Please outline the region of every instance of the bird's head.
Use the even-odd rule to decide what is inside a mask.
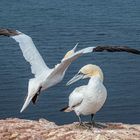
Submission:
[[[89,78],[94,77],[98,77],[102,82],[103,80],[103,73],[100,67],[96,65],[90,64],[86,64],[88,65],[83,66],[75,76],[67,82],[67,85],[69,85],[81,79]]]
[[[69,50],[71,51],[68,51],[65,55],[63,59],[64,59],[68,58],[74,54],[74,50]]]
[[[65,55],[62,60],[63,60],[70,57],[75,53],[78,43],[77,43],[72,50],[68,51]]]

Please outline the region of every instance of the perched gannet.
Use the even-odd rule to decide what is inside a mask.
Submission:
[[[21,50],[25,59],[29,62],[31,66],[31,70],[35,77],[29,80],[28,87],[28,92],[27,97],[23,106],[20,112],[21,112],[29,105],[30,101],[32,101],[34,105],[35,104],[37,97],[40,93],[40,92],[45,90],[52,86],[53,86],[62,81],[63,78],[67,69],[72,62],[82,55],[86,53],[95,52],[109,51],[110,52],[119,52],[123,51],[136,54],[140,54],[140,51],[138,50],[126,47],[114,46],[104,46],[88,47],[83,49],[76,52],[75,52],[77,45],[71,50],[68,52],[66,54],[59,64],[55,65],[55,67],[51,69],[46,65],[43,59],[36,48],[32,40],[32,38],[25,34],[16,30],[0,28],[0,35],[2,35],[10,37],[16,40],[19,44]]]
[[[106,100],[107,96],[107,91],[104,85],[103,86],[103,82],[104,76],[103,78],[103,73],[99,66],[90,64],[87,64],[79,70],[78,74],[77,74],[66,84],[69,85],[81,79],[90,78],[90,79],[87,85],[85,85],[75,88],[71,94],[69,96],[69,103],[68,107],[66,107],[60,110],[66,112],[75,111],[75,112],[79,119],[80,125],[82,122],[80,116],[81,115],[91,115],[92,124],[94,124],[93,116],[101,109]]]

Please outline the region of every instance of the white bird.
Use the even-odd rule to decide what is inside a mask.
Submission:
[[[95,124],[93,118],[94,115],[101,109],[105,102],[107,97],[107,91],[104,85],[103,84],[103,73],[99,66],[90,64],[87,64],[79,70],[79,72],[66,84],[69,85],[81,79],[90,78],[90,79],[87,85],[85,85],[75,88],[71,94],[69,96],[69,105],[66,107],[60,110],[60,111],[69,112],[74,111],[78,117],[79,119],[80,124],[82,124],[81,118],[80,115],[91,115],[92,124],[94,125]]]
[[[57,64],[54,68],[50,69],[45,63],[43,59],[36,48],[32,40],[32,38],[25,34],[16,30],[0,28],[0,35],[2,35],[10,37],[16,40],[17,43],[18,41],[21,50],[25,59],[29,62],[31,66],[31,70],[34,75],[34,78],[30,79],[29,78],[28,88],[28,92],[27,97],[23,106],[20,112],[23,112],[30,102],[32,99],[33,104],[35,104],[37,98],[41,91],[43,91],[53,86],[62,81],[63,78],[67,69],[72,62],[82,55],[86,53],[95,52],[109,51],[110,52],[123,51],[132,53],[136,54],[140,54],[140,51],[138,50],[126,47],[114,46],[106,46],[88,47],[83,49],[76,52],[75,51],[78,44],[71,50],[66,53],[66,54],[59,64]]]

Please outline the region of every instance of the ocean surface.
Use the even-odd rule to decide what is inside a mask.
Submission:
[[[44,59],[48,66],[52,68],[55,64],[59,63],[67,51],[73,48],[76,43],[79,42],[78,49],[90,46],[103,45],[124,45],[130,47],[135,48],[140,50],[140,0],[106,0],[102,1],[96,0],[88,0],[84,1],[80,0],[72,0],[68,1],[62,0],[29,0],[1,0],[0,5],[0,27],[17,29],[31,36],[37,48]],[[64,124],[78,121],[78,119],[74,113],[67,113],[59,112],[59,109],[67,105],[69,95],[75,87],[85,84],[89,81],[87,80],[80,81],[70,86],[65,86],[66,82],[84,65],[90,63],[99,65],[103,70],[105,79],[104,82],[108,92],[108,97],[104,106],[96,115],[95,120],[103,122],[113,122],[136,123],[140,123],[140,56],[126,53],[109,53],[105,52],[101,53],[94,53],[82,56],[73,63],[68,70],[63,81],[54,87],[50,88],[41,94],[36,105],[30,104],[28,108],[22,113],[19,112],[23,104],[27,93],[28,79],[33,77],[30,70],[30,65],[26,62],[18,45],[15,41],[10,38],[0,36],[0,119],[11,117],[15,117],[38,120],[40,118],[45,118],[58,124]],[[90,120],[89,116],[81,118],[84,120]]]

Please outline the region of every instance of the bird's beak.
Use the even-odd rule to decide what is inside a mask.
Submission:
[[[75,52],[79,43],[77,43],[72,50]]]
[[[73,78],[68,81],[66,85],[68,85],[66,86],[70,85],[75,82],[81,79],[83,79],[84,75],[85,74],[79,73],[77,73]]]

